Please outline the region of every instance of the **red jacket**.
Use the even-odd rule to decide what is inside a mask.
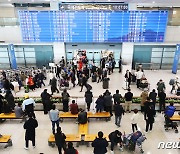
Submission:
[[[75,102],[75,104],[70,104],[70,110],[72,114],[78,114],[78,106]]]

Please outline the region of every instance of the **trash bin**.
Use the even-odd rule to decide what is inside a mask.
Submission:
[[[104,78],[103,83],[103,89],[108,89],[109,87],[109,78]]]

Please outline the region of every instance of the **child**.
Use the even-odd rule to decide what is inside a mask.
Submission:
[[[136,109],[134,109],[134,113],[131,118],[132,129],[134,133],[136,128],[136,132],[138,130],[137,125],[138,117],[139,119],[138,110]]]

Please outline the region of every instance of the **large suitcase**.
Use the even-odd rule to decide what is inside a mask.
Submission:
[[[103,89],[108,89],[109,87],[109,80],[107,78],[103,80]]]
[[[97,75],[92,75],[92,82],[97,82]]]

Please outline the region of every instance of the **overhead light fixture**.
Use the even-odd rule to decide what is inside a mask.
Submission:
[[[156,1],[151,2],[154,4],[155,2]]]
[[[11,0],[8,0],[9,3]]]

